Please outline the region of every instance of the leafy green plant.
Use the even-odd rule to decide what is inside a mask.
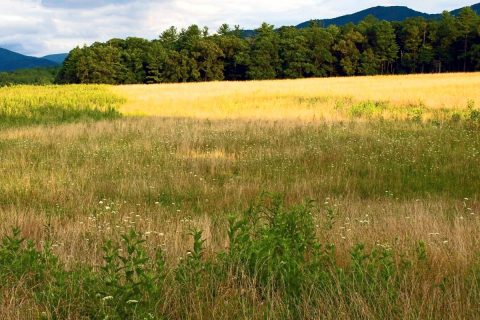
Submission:
[[[203,232],[199,230],[193,230],[191,234],[193,238],[193,249],[187,252],[187,257],[184,259],[182,261],[177,268],[176,273],[176,279],[179,283],[186,284],[192,284],[198,283],[201,277],[201,272],[206,269],[203,261],[202,261],[204,241],[202,237]]]
[[[407,118],[412,121],[417,122],[421,122],[423,118],[423,115],[425,111],[425,107],[421,105],[419,106],[417,106],[409,108],[407,112]]]
[[[367,118],[371,118],[381,116],[382,112],[387,109],[388,105],[386,102],[378,101],[366,101],[354,105],[350,108],[349,112],[352,117],[356,118],[360,118],[364,117]]]
[[[98,294],[98,298],[101,299],[105,314],[123,319],[130,318],[146,314],[154,309],[155,300],[159,298],[162,293],[163,281],[165,278],[165,263],[161,252],[157,251],[155,260],[150,259],[147,253],[142,235],[134,230],[130,230],[127,234],[122,235],[123,244],[115,243],[111,241],[107,241],[104,246],[104,259],[105,263],[102,268],[100,280],[103,282],[99,285],[101,290]]]
[[[479,121],[480,121],[480,110],[476,108],[475,107],[475,101],[471,100],[469,100],[467,106],[468,111],[469,115],[469,119],[476,122]]]
[[[396,262],[393,249],[380,245],[368,251],[363,244],[357,244],[350,250],[351,260],[351,264],[344,270],[339,273],[340,284],[344,294],[348,297],[352,294],[362,296],[364,300],[374,308],[379,305],[390,309],[393,313],[397,308],[397,300],[400,293],[401,282],[410,264],[403,257],[401,263]]]
[[[263,205],[253,206],[246,212],[244,217],[239,219],[232,217],[230,218],[228,234],[230,242],[228,257],[240,270],[253,278],[260,288],[278,290],[294,296],[300,294],[302,285],[305,281],[305,271],[316,249],[314,224],[312,218],[311,203],[290,208],[284,208],[280,197],[273,197],[270,202]]]
[[[21,237],[19,228],[14,228],[11,235],[5,236],[2,240],[0,248],[0,281],[4,282],[16,282],[22,279],[26,282],[28,286],[34,286],[45,281],[49,271],[58,266],[58,261],[49,248],[49,244],[45,245],[42,251],[37,250],[33,242]]]

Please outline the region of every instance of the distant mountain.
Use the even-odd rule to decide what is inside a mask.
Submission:
[[[53,62],[57,64],[62,64],[67,57],[68,55],[68,53],[63,53],[59,54],[55,54],[49,55],[42,57],[42,59],[45,59]]]
[[[313,20],[318,22],[322,26],[327,27],[331,25],[336,25],[341,26],[350,23],[356,24],[360,22],[370,15],[375,16],[378,20],[395,21],[402,21],[408,18],[413,17],[423,17],[427,19],[431,18],[433,15],[416,11],[407,7],[403,6],[391,6],[387,7],[381,6],[366,9],[352,14],[346,15],[331,19]],[[304,28],[310,25],[311,21],[306,21],[296,26],[299,28]]]
[[[442,14],[430,14],[417,11],[404,6],[378,6],[370,8],[351,14],[329,19],[315,19],[301,23],[296,26],[298,28],[305,28],[309,26],[312,21],[316,21],[322,26],[327,27],[331,25],[335,25],[342,26],[351,23],[357,24],[370,15],[375,17],[380,20],[384,20],[392,22],[395,21],[403,21],[408,18],[419,17],[423,17],[426,19],[434,19],[439,18]],[[253,36],[256,32],[253,30],[243,30],[242,32],[243,36],[248,37]],[[469,6],[480,15],[480,3]],[[451,11],[451,15],[458,15],[461,9],[462,8]]]
[[[480,14],[480,3],[478,3],[476,4],[469,6],[478,14]],[[457,15],[459,14],[462,8],[458,9],[451,11],[452,14],[456,16]]]
[[[51,67],[56,66],[60,64],[46,59],[27,56],[11,51],[6,49],[0,48],[0,71],[12,71],[20,69],[24,69],[44,67]]]
[[[418,17],[422,17],[426,19],[434,19],[439,18],[442,14],[429,14],[417,11],[404,6],[378,6],[372,8],[366,9],[353,14],[341,16],[336,18],[330,19],[315,20],[307,21],[297,25],[297,28],[303,28],[308,27],[311,21],[317,21],[321,26],[327,27],[330,25],[336,25],[341,26],[350,23],[356,24],[360,22],[370,15],[375,17],[380,20],[392,21],[403,21],[409,18]],[[480,15],[480,3],[469,6]],[[451,15],[458,15],[462,8],[451,11]]]

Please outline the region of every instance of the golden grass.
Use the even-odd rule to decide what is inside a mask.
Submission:
[[[114,92],[126,98],[128,102],[119,108],[125,115],[136,115],[209,119],[267,119],[334,120],[345,120],[345,114],[338,110],[338,102],[344,100],[350,103],[356,103],[369,100],[387,102],[396,107],[415,106],[422,105],[429,109],[464,110],[470,101],[480,106],[480,73],[471,74],[449,74],[363,77],[311,79],[241,82],[223,82],[203,83],[117,86],[112,88]]]

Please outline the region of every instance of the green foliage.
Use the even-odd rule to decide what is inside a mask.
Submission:
[[[251,41],[250,54],[250,61],[249,68],[247,72],[248,78],[253,79],[273,79],[277,77],[280,69],[279,46],[279,36],[272,25],[268,25],[267,23],[263,23],[261,27],[256,30],[256,34]]]
[[[388,107],[387,103],[380,101],[368,101],[353,105],[350,109],[350,115],[353,117],[363,118],[361,117],[370,118],[377,117],[381,116],[382,112]]]
[[[408,120],[409,119],[416,122],[421,122],[425,109],[425,107],[421,106],[415,106],[408,108],[407,113]]]
[[[193,240],[193,249],[187,252],[187,256],[186,259],[182,259],[182,261],[178,267],[176,273],[176,280],[181,283],[187,285],[198,285],[201,278],[201,274],[205,268],[203,261],[202,262],[204,241],[202,238],[202,231],[196,230],[191,233]]]
[[[235,266],[237,274],[245,274],[252,278],[264,295],[272,290],[282,292],[291,297],[299,297],[302,291],[308,284],[309,278],[313,275],[317,276],[323,273],[322,266],[318,263],[323,260],[326,253],[316,241],[315,228],[312,215],[312,202],[290,208],[284,208],[280,197],[272,197],[263,204],[251,206],[249,210],[239,219],[233,216],[229,220],[228,234],[230,245],[227,257],[227,261]]]
[[[182,82],[228,80],[265,79],[388,74],[401,73],[472,71],[480,70],[480,33],[478,29],[480,18],[471,8],[461,10],[457,18],[446,11],[439,20],[427,20],[421,17],[409,18],[402,22],[379,21],[371,15],[356,25],[332,26],[324,28],[314,22],[306,28],[284,27],[277,30],[271,25],[264,23],[247,38],[242,38],[242,32],[238,26],[233,29],[223,24],[216,35],[209,35],[208,30],[194,25],[179,31],[173,27],[163,32],[159,39],[151,41],[137,38],[113,39],[105,43],[95,43],[89,47],[77,47],[71,51],[56,78],[56,83],[105,83],[112,84]]]
[[[24,84],[22,85],[44,85],[53,84],[56,76],[61,67],[54,67],[52,68],[23,69],[11,72],[0,72],[0,87],[4,86]]]
[[[12,230],[12,234],[3,238],[0,248],[0,282],[14,284],[22,279],[28,286],[35,286],[48,280],[48,273],[57,267],[57,260],[50,251],[46,243],[45,250],[39,251],[36,249],[34,243],[30,241],[26,242],[20,235],[20,230],[16,228]]]
[[[480,121],[480,110],[476,108],[475,109],[475,105],[474,101],[469,101],[467,108],[469,115],[469,119],[473,121],[478,122]]]
[[[144,317],[153,312],[155,308],[155,299],[159,299],[162,294],[162,288],[165,277],[165,263],[161,251],[157,251],[155,259],[151,259],[146,251],[145,242],[141,234],[131,229],[129,232],[121,236],[122,240],[121,244],[107,241],[104,246],[104,259],[105,263],[101,270],[101,273],[97,284],[100,290],[96,294],[101,301],[103,311],[106,317],[111,317],[122,319],[137,317]]]

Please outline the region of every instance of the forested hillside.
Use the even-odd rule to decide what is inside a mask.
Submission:
[[[10,72],[0,72],[0,86],[10,85],[17,84],[28,84],[43,85],[50,84],[54,83],[55,78],[60,68],[61,67],[50,67],[46,68],[22,69]]]
[[[438,20],[427,20],[422,17],[410,18],[402,22],[381,21],[371,16],[355,25],[321,27],[315,24],[303,29],[292,27],[283,27],[276,31],[272,25],[263,24],[252,37],[244,38],[240,29],[223,25],[216,34],[210,35],[207,29],[201,29],[195,25],[180,31],[172,27],[162,33],[159,39],[151,41],[139,38],[113,39],[105,43],[95,43],[89,47],[78,47],[71,51],[56,79],[58,83],[108,83],[112,84],[182,82],[224,80],[272,79],[314,77],[437,72],[480,71],[480,17],[470,8],[465,8],[456,16],[446,12]]]

